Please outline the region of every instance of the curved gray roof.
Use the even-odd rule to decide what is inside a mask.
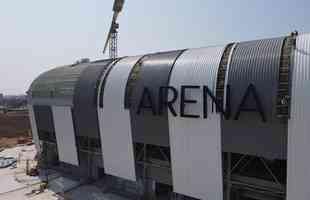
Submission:
[[[42,74],[36,79],[32,83],[28,91],[31,105],[32,104],[58,105],[72,105],[73,101],[74,91],[75,86],[80,77],[82,73],[87,67],[90,63],[83,63],[81,64],[73,65],[61,66],[46,72]]]
[[[235,48],[229,64],[227,78],[227,83],[230,87],[231,120],[222,120],[223,151],[228,152],[244,153],[252,155],[263,156],[271,158],[282,158],[285,156],[286,128],[285,124],[276,116],[276,100],[278,88],[278,82],[281,53],[284,37],[276,38],[245,42],[238,43]],[[266,122],[262,122],[262,116],[257,112],[248,112],[242,111],[239,116],[238,120],[234,120],[238,114],[238,109],[250,84],[254,85],[256,93],[259,98],[260,102],[263,106],[262,112],[264,113]],[[249,96],[249,100],[245,101],[244,107],[249,111],[258,107],[253,97],[253,89]]]

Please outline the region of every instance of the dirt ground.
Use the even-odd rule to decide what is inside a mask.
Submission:
[[[5,114],[0,113],[0,148],[6,147],[4,148],[10,147],[17,146],[15,145],[20,144],[29,143],[31,140],[31,133],[30,122],[29,120],[27,111],[20,111],[16,112],[9,112]]]

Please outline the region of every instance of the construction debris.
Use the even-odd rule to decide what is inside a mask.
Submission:
[[[59,173],[59,172],[51,169],[45,170],[37,168],[37,162],[35,159],[37,153],[35,149],[34,145],[25,145],[19,146],[13,148],[5,149],[0,153],[0,158],[11,158],[15,160],[15,167],[0,168],[0,200],[14,199],[23,200],[66,200],[70,199],[79,200],[90,200],[94,199],[103,200],[131,200],[135,198],[122,197],[121,195],[115,194],[108,190],[103,185],[92,183],[85,184],[85,180],[77,180]]]
[[[6,168],[14,164],[15,162],[16,164],[16,159],[12,157],[0,157],[0,168]]]

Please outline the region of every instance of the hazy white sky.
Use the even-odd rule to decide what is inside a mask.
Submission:
[[[288,34],[295,29],[301,32],[310,32],[310,0],[304,0],[162,0],[126,0],[124,10],[119,19],[120,25],[119,43],[120,55],[134,55],[159,51],[223,44],[233,41],[240,41],[284,35]],[[20,94],[25,92],[33,79],[41,73],[56,66],[75,62],[79,58],[87,57],[93,60],[103,58],[101,52],[111,19],[113,0],[0,0],[0,22],[1,26],[0,41],[0,93],[11,94]]]

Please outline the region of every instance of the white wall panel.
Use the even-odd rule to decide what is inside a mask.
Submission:
[[[127,81],[132,68],[139,59],[141,57],[127,57],[129,58],[124,58],[117,62],[108,75],[105,84],[103,99],[103,108],[99,108],[98,115],[103,156],[105,172],[112,175],[134,181],[136,180],[134,152],[132,138],[130,116],[129,110],[125,110],[124,104],[125,92]]]
[[[39,140],[38,131],[36,123],[34,111],[33,106],[29,104],[28,107],[28,111],[30,122],[32,133],[33,140],[35,144],[35,146],[38,152],[40,151],[40,144]]]
[[[57,145],[59,160],[63,162],[78,166],[79,165],[77,152],[75,135],[74,130],[72,116],[71,107],[57,106],[52,106],[52,111],[55,129],[56,138],[57,142]]]
[[[222,166],[221,155],[221,129],[220,125],[221,120],[219,114],[211,112],[212,101],[208,97],[208,119],[203,118],[203,91],[202,86],[206,85],[215,93],[217,73],[221,57],[225,47],[211,47],[206,48],[187,50],[178,58],[172,71],[169,85],[178,89],[180,94],[180,87],[183,85],[196,85],[201,86],[201,89],[192,89],[184,96],[188,99],[198,100],[196,104],[186,104],[185,113],[200,114],[201,118],[183,118],[179,116],[175,117],[169,112],[169,128],[171,155],[173,182],[174,192],[205,200],[223,200]],[[180,95],[174,105],[175,110],[180,114]]]
[[[309,187],[310,183],[310,125],[310,108],[309,104],[310,100],[310,91],[309,93],[310,85],[310,34],[298,36],[297,39],[296,48],[294,53],[292,86],[291,111],[291,117],[288,123],[288,147],[287,170],[287,200],[310,200],[310,191]]]

